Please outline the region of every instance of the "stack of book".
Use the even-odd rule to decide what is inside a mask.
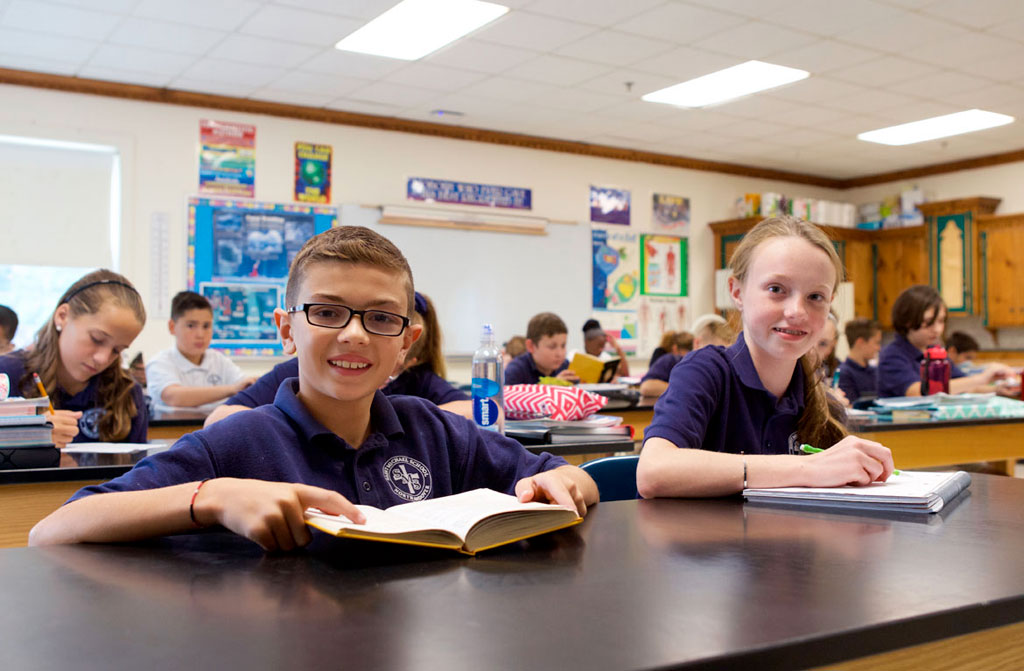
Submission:
[[[37,468],[58,466],[60,457],[59,449],[55,448],[52,439],[52,425],[43,413],[48,409],[49,401],[47,397],[28,399],[13,397],[0,402],[0,468]]]
[[[633,430],[631,426],[621,424],[623,418],[606,415],[592,415],[582,420],[568,421],[545,419],[506,421],[506,434],[524,444],[554,444],[579,443],[620,442],[633,439]]]

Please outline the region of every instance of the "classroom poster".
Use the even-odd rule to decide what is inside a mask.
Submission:
[[[407,181],[407,199],[420,201],[492,207],[497,208],[531,210],[532,206],[532,190],[527,188],[462,182],[432,178],[412,177]]]
[[[256,127],[251,125],[202,119],[200,125],[199,192],[249,198],[254,197],[254,154]]]
[[[688,198],[666,194],[653,193],[652,202],[652,226],[655,231],[682,236],[687,236],[689,231],[690,211],[690,204]]]
[[[687,296],[687,239],[673,236],[644,234],[641,237],[640,290],[643,295],[678,296]]]
[[[687,330],[687,313],[689,309],[689,298],[673,298],[653,296],[641,296],[637,312],[638,350],[646,354],[651,352],[658,347],[663,334],[669,331],[678,331]]]
[[[612,224],[630,226],[630,194],[628,190],[590,185],[590,219],[592,223]]]
[[[607,335],[616,339],[626,356],[636,356],[639,347],[637,313],[633,311],[594,311],[591,316],[600,322],[602,328]]]
[[[295,183],[294,200],[301,202],[316,203],[330,203],[331,197],[331,177],[332,147],[328,145],[299,142],[295,142]]]
[[[211,345],[233,356],[280,356],[282,352],[273,321],[273,309],[283,306],[284,291],[291,261],[305,242],[314,235],[328,229],[337,221],[337,211],[334,207],[299,204],[280,204],[241,199],[214,199],[191,197],[188,202],[187,287],[206,296],[214,307],[214,337]]]
[[[639,260],[638,247],[639,235],[627,229],[603,229],[595,227],[592,231],[593,292],[592,307],[596,309],[619,310],[634,310],[639,292]]]

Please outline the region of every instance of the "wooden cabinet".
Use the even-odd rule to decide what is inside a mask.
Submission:
[[[978,218],[979,254],[982,313],[985,326],[995,328],[1024,326],[1024,256],[1024,213],[1001,216],[982,216]]]

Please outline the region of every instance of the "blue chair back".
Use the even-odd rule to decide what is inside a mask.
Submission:
[[[640,498],[637,488],[636,475],[639,456],[612,456],[593,460],[583,463],[580,467],[592,477],[598,487],[601,501],[627,500]]]

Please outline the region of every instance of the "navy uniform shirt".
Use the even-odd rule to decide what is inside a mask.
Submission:
[[[532,356],[528,351],[513,359],[505,370],[504,375],[504,385],[527,384],[538,384],[542,373],[537,369]],[[552,377],[567,369],[569,363],[566,359],[560,366],[548,375]]]
[[[383,392],[388,395],[399,394],[417,396],[438,405],[455,401],[470,400],[470,396],[456,388],[435,374],[427,366],[423,365],[407,369],[383,388]],[[275,366],[272,370],[262,376],[252,385],[224,401],[226,405],[240,405],[252,408],[273,403],[277,392],[281,384],[285,379],[298,376],[299,367],[297,358],[292,358]]]
[[[649,363],[648,367],[649,369],[653,367],[656,361],[664,355],[670,353],[663,348],[659,346],[652,353]]]
[[[55,408],[83,413],[78,422],[79,432],[71,442],[102,442],[99,432],[99,421],[105,414],[104,403],[98,398],[99,376],[93,376],[83,390],[69,397],[62,389],[50,390],[52,402]],[[135,382],[131,390],[131,396],[137,410],[136,416],[132,418],[130,433],[120,441],[125,442],[146,443],[149,417],[141,386]],[[27,393],[17,387],[25,372],[24,357],[28,354],[22,350],[0,357],[0,373],[6,373],[10,380],[12,396]]]
[[[670,376],[672,369],[679,361],[683,359],[682,355],[667,353],[659,357],[642,378],[641,383],[649,379],[659,380],[667,382],[670,380]]]
[[[716,452],[758,454],[779,454],[796,453],[801,442],[796,435],[798,420],[805,407],[804,397],[805,381],[799,362],[794,364],[794,373],[789,386],[782,397],[778,399],[763,387],[742,334],[731,347],[707,346],[690,353],[672,370],[668,388],[655,405],[653,421],[645,432],[645,440],[655,437],[663,438],[682,448],[699,448]]]
[[[513,495],[517,480],[566,464],[564,460],[546,453],[536,456],[508,437],[479,429],[468,419],[443,411],[423,399],[407,396],[388,396],[376,391],[370,411],[370,435],[357,450],[318,422],[295,395],[299,380],[292,378],[283,382],[272,405],[263,405],[250,412],[236,413],[205,429],[183,436],[171,449],[145,458],[127,473],[111,481],[79,490],[70,500],[102,492],[152,489],[210,478],[231,477],[306,484],[336,491],[352,502],[380,508],[487,487]]]
[[[885,397],[905,396],[908,388],[915,382],[919,383],[921,379],[920,364],[925,355],[908,341],[904,336],[897,334],[892,342],[882,348],[879,355],[878,378],[878,397]],[[955,366],[951,366],[951,378],[963,377],[963,373]]]
[[[870,365],[862,366],[848,357],[839,367],[839,381],[838,385],[851,403],[863,397],[873,397],[877,395],[877,368]]]

